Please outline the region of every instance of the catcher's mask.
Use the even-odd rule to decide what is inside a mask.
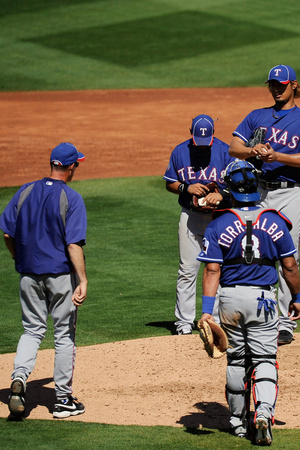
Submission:
[[[227,166],[225,175],[224,179],[228,186],[231,193],[236,200],[240,202],[252,202],[256,201],[260,199],[260,195],[256,188],[258,188],[257,171],[253,165],[247,161],[235,160]]]

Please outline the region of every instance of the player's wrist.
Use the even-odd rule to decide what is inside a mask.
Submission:
[[[300,292],[296,294],[293,294],[292,296],[292,303],[300,303]]]
[[[182,194],[184,194],[188,192],[188,190],[189,184],[185,183],[181,183],[178,187],[178,192]]]
[[[202,295],[202,314],[212,314],[214,306],[215,300],[215,296],[208,296]]]

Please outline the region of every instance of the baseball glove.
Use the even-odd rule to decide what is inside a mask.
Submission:
[[[252,148],[256,145],[260,143],[263,144],[265,143],[265,138],[266,130],[261,128],[259,128],[255,130],[253,138],[248,140],[245,145],[247,146],[245,147],[252,147]],[[245,160],[247,161],[254,165],[255,168],[260,171],[262,167],[263,163],[263,162],[259,157],[255,156],[248,158]]]
[[[199,197],[195,195],[192,196],[191,206],[193,210],[195,210],[205,212],[211,212],[211,211],[216,209],[216,207],[207,205],[204,199],[204,195],[203,197]],[[218,193],[219,191],[218,185],[214,182],[209,183],[205,186],[209,189],[209,192]]]
[[[211,320],[203,321],[199,320],[197,324],[199,330],[200,336],[204,344],[204,348],[210,358],[219,358],[225,355],[226,351],[228,347],[228,339],[226,334],[220,326],[215,322]]]

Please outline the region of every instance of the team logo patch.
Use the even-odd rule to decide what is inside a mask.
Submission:
[[[51,181],[46,181],[46,185],[53,185],[53,182]]]

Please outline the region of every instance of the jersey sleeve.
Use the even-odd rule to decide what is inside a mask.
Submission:
[[[164,177],[162,178],[171,183],[178,181],[181,181],[178,179],[177,166],[177,157],[178,147],[176,147],[171,154],[168,166],[164,175]]]
[[[233,131],[233,136],[237,136],[245,142],[247,142],[250,138],[253,133],[253,128],[252,119],[253,113],[249,113],[244,119],[238,126],[234,132]]]
[[[282,229],[283,233],[282,237],[278,237],[278,251],[279,259],[280,259],[291,256],[297,252],[296,248],[295,247],[291,236],[286,223],[285,220],[281,219],[282,223]]]
[[[87,217],[85,205],[83,200],[81,196],[73,191],[73,192],[70,196],[70,191],[68,194],[68,199],[69,203],[66,218],[65,234],[66,238],[66,243],[67,245],[76,243],[81,242],[84,246],[86,242]]]
[[[20,188],[12,198],[4,210],[0,218],[0,228],[3,232],[7,234],[13,238],[15,237],[16,227],[17,215],[19,199],[22,192],[31,183],[27,183]]]
[[[206,229],[203,241],[202,249],[200,253],[197,258],[198,261],[209,263],[216,263],[223,264],[223,256],[222,251],[218,243],[217,233],[215,228],[209,224]]]

